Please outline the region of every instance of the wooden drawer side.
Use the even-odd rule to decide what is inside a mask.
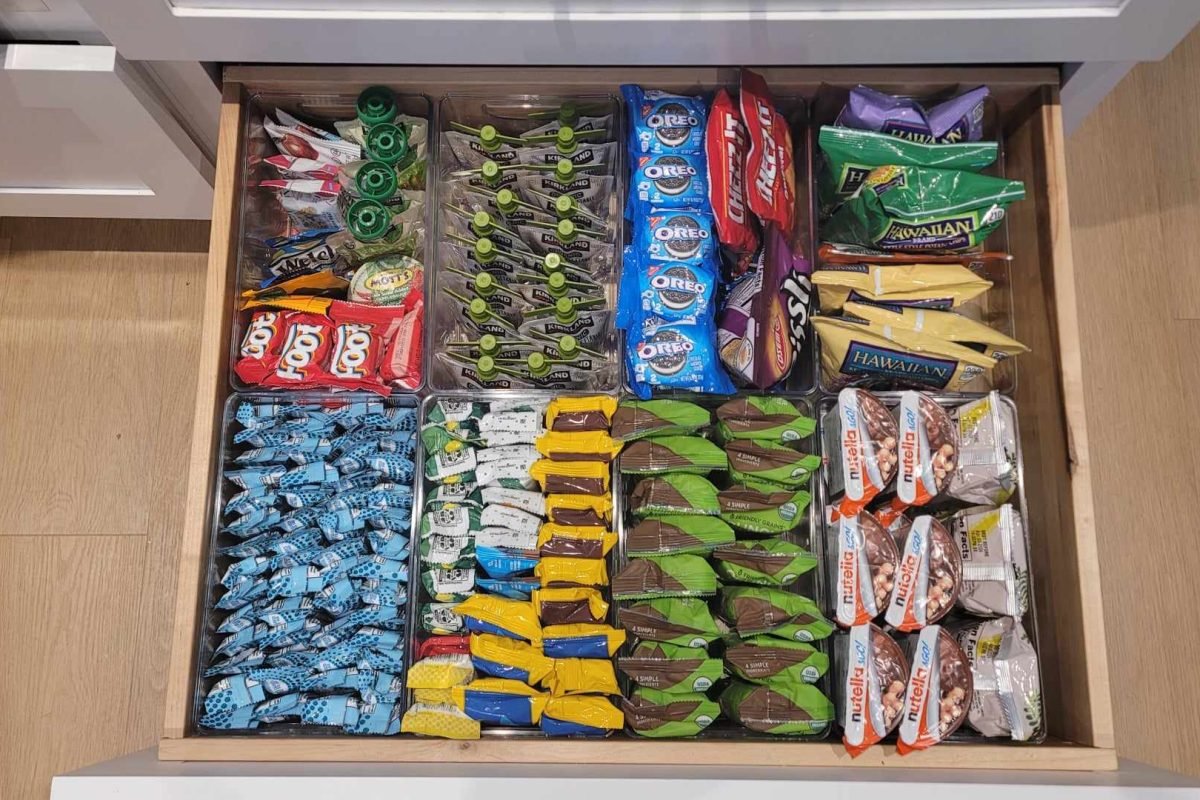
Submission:
[[[1113,748],[1114,740],[1083,392],[1060,105],[1056,88],[1046,86],[1027,110],[1010,115],[1007,139],[1008,176],[1026,182],[1027,199],[1010,207],[1010,249],[1014,257],[1014,285],[1017,337],[1033,350],[1022,358],[1017,392],[1034,563],[1034,588],[1043,658],[1044,696],[1049,732],[1060,739],[1101,748]]]
[[[209,256],[206,274],[200,350],[197,365],[197,390],[178,578],[175,617],[165,701],[164,734],[168,739],[185,737],[192,705],[200,604],[205,596],[203,580],[211,518],[211,487],[218,457],[222,404],[227,396],[229,342],[240,224],[241,148],[244,114],[239,84],[225,84],[222,101]]]

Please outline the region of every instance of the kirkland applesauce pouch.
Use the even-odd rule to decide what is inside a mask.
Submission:
[[[995,142],[967,142],[951,144],[930,144],[908,140],[885,134],[842,127],[824,126],[820,129],[818,143],[823,155],[823,164],[818,181],[819,203],[822,216],[828,215],[843,201],[854,194],[870,172],[878,166],[895,165],[929,167],[977,172],[995,162],[999,145]]]
[[[865,177],[859,190],[838,209],[821,230],[821,239],[880,249],[955,251],[980,246],[1003,221],[1008,204],[1024,198],[1024,186],[1022,182],[958,171],[919,167],[890,165],[876,168]]]

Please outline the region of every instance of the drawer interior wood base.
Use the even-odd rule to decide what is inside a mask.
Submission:
[[[852,760],[838,743],[653,741],[616,737],[600,741],[486,738],[475,743],[408,738],[299,737],[191,735],[199,609],[216,473],[218,422],[228,392],[227,362],[241,213],[246,98],[256,93],[347,94],[374,83],[437,97],[449,91],[507,94],[517,91],[554,94],[612,92],[624,81],[680,91],[736,85],[737,71],[729,68],[349,68],[265,67],[229,69],[226,77],[198,388],[174,637],[161,758],[171,760],[346,761],[849,767],[912,767],[1038,770],[1104,770],[1116,768],[1079,352],[1057,72],[1046,68],[769,68],[762,71],[776,94],[814,97],[823,84],[847,88],[863,82],[891,92],[923,95],[983,84],[990,85],[1003,128],[1007,175],[1026,182],[1027,200],[1012,205],[1007,225],[1012,261],[1015,335],[1034,350],[1021,358],[1016,400],[1020,415],[1035,592],[1043,659],[1043,693],[1049,741],[1035,746],[948,744],[901,758],[892,746],[875,748]]]

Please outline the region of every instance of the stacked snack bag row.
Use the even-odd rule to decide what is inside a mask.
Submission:
[[[625,331],[625,357],[628,385],[639,398],[646,399],[654,392],[681,390],[730,395],[737,384],[766,390],[788,378],[806,333],[810,267],[797,244],[808,235],[797,222],[796,174],[790,124],[777,109],[761,76],[743,69],[739,105],[722,88],[709,100],[628,85],[621,88],[629,109],[630,186],[625,212],[632,234],[623,256],[618,326]]]
[[[818,556],[800,544],[813,535],[808,524],[811,476],[820,466],[820,457],[805,451],[816,423],[784,398],[749,396],[727,401],[713,412],[699,404],[678,400],[622,401],[613,423],[613,435],[626,443],[619,468],[627,483],[623,550],[627,561],[612,580],[613,598],[619,602],[618,619],[632,640],[617,663],[631,685],[624,703],[626,722],[635,735],[654,737],[696,736],[722,716],[746,730],[772,735],[812,735],[824,733],[834,720],[833,703],[815,684],[826,674],[830,659],[819,643],[834,631],[814,593]],[[804,575],[810,597],[796,592]]]
[[[617,105],[611,98],[579,98],[549,105],[524,98],[483,103],[450,96],[441,104],[448,129],[441,135],[441,235],[436,323],[435,384],[444,388],[527,389],[596,389],[612,385],[616,375],[613,293],[617,275],[619,146],[616,141]]]
[[[622,727],[622,715],[608,696],[620,694],[611,658],[624,640],[624,633],[605,624],[609,608],[607,555],[618,539],[611,529],[610,463],[621,448],[608,434],[616,399],[605,397],[562,397],[551,400],[522,398],[482,401],[441,399],[431,402],[422,429],[427,493],[420,523],[420,628],[407,684],[413,701],[403,718],[402,731],[449,738],[479,738],[482,726],[536,727],[546,735],[602,736]]]
[[[222,478],[240,490],[225,501],[215,551],[223,570],[213,605],[221,617],[213,622],[217,639],[201,675],[209,684],[198,721],[201,727],[227,730],[268,729],[291,723],[338,727],[351,734],[396,734],[399,730],[405,656],[409,553],[417,414],[414,407],[386,407],[379,401],[282,402],[238,398],[230,451]]]
[[[855,756],[896,730],[899,752],[924,749],[949,738],[964,722],[983,736],[1028,741],[1043,732],[1038,657],[1021,621],[1030,608],[1028,553],[1022,514],[1011,501],[1018,487],[1015,412],[997,392],[950,408],[924,393],[905,391],[891,404],[863,389],[843,389],[821,422],[827,461],[826,488],[832,502],[825,511],[834,620],[849,631],[838,639],[835,654],[839,712],[845,746]]]
[[[887,388],[915,387],[950,392],[984,392],[999,385],[994,372],[1000,361],[1027,351],[1026,346],[986,323],[1005,321],[990,313],[986,295],[995,285],[985,274],[1006,274],[1007,253],[984,251],[985,242],[1002,225],[1008,205],[1024,197],[1023,183],[980,173],[997,165],[999,144],[983,140],[987,87],[980,87],[928,108],[914,101],[861,86],[854,88],[833,125],[821,126],[817,140],[823,158],[818,180],[820,227],[819,269],[814,273],[821,313],[813,318],[821,346],[822,386],[834,391],[847,385]]]
[[[244,385],[269,389],[306,390],[319,389],[364,390],[383,395],[416,389],[423,381],[424,258],[428,119],[399,113],[397,97],[386,87],[371,87],[358,96],[355,118],[333,122],[299,119],[280,108],[262,124],[279,152],[254,166],[276,172],[279,177],[259,181],[256,189],[272,192],[270,209],[259,213],[279,222],[261,233],[268,234],[254,256],[243,255],[237,338],[233,372]]]

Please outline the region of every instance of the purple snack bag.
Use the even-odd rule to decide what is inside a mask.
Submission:
[[[770,224],[764,232],[763,244],[750,270],[733,285],[718,316],[717,341],[721,359],[736,381],[760,389],[768,389],[786,378],[807,335],[811,265],[803,255],[794,253],[788,241],[776,225]]]
[[[876,131],[919,143],[955,143],[981,140],[985,100],[989,93],[987,86],[978,87],[925,110],[916,100],[890,95],[861,85],[851,90],[848,101],[835,122],[837,126]]]

